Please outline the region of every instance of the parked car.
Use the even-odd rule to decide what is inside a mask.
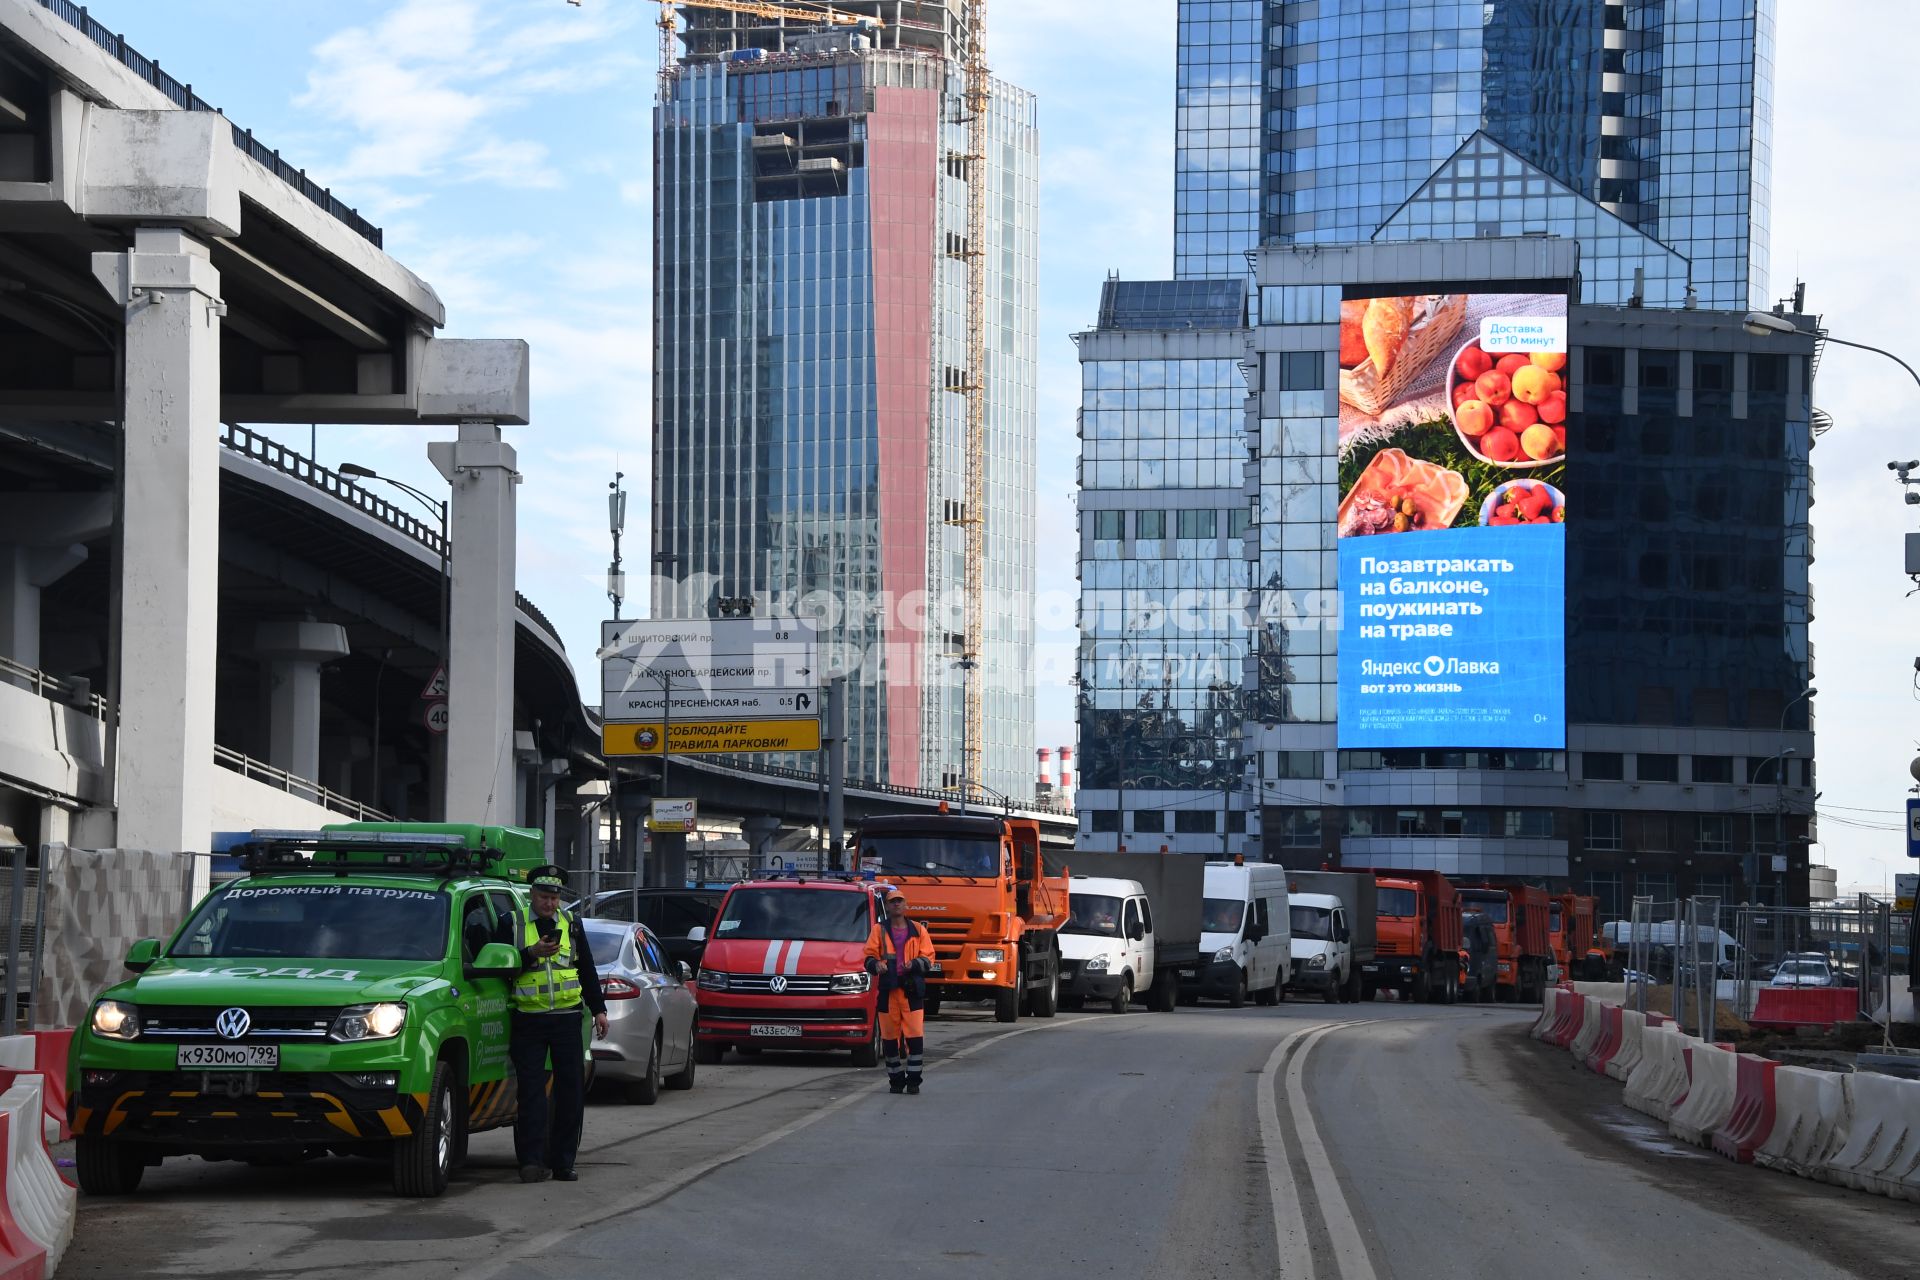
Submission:
[[[1824,958],[1802,957],[1785,960],[1778,966],[1768,984],[1773,987],[1832,987],[1840,985],[1831,966]]]
[[[613,1082],[630,1102],[648,1106],[656,1101],[661,1088],[691,1089],[697,1072],[692,1038],[697,1005],[691,988],[692,970],[684,964],[667,959],[665,949],[649,929],[617,921],[589,918],[582,921],[607,1004],[609,1030],[606,1039],[594,1041],[591,1048],[596,1080]]]
[[[1462,1000],[1475,1002],[1493,999],[1498,981],[1498,955],[1497,938],[1492,924],[1482,912],[1462,912],[1462,930],[1460,991]]]
[[[655,888],[600,891],[580,903],[576,912],[581,917],[642,924],[665,946],[668,959],[698,970],[706,941],[688,936],[696,929],[709,931],[725,891]],[[636,902],[639,918],[635,920]]]

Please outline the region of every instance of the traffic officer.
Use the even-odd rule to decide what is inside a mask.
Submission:
[[[873,926],[865,948],[865,968],[878,982],[877,1008],[885,1047],[890,1093],[919,1095],[922,1083],[926,976],[932,969],[935,951],[926,927],[906,917],[906,898],[898,889],[888,889],[884,897],[885,920]]]
[[[543,865],[529,876],[532,911],[519,940],[522,968],[513,986],[509,1054],[517,1077],[518,1105],[514,1137],[521,1182],[534,1184],[551,1176],[562,1181],[575,1181],[574,1160],[580,1138],[584,1101],[582,1009],[591,1010],[595,1038],[605,1038],[608,1025],[604,995],[583,929],[558,907],[567,880],[559,866]],[[552,1112],[550,1129],[547,1084],[549,1058],[552,1072]]]

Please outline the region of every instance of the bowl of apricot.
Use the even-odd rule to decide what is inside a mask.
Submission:
[[[1451,420],[1464,446],[1474,457],[1501,468],[1531,468],[1558,462],[1565,458],[1567,405],[1564,352],[1491,354],[1483,350],[1477,338],[1461,347],[1450,364],[1448,379]]]

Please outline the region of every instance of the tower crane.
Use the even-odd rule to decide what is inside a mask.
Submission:
[[[983,779],[984,729],[984,672],[981,667],[984,646],[985,572],[987,358],[986,285],[988,116],[991,103],[991,76],[985,48],[986,0],[975,0],[969,5],[964,100],[968,130],[966,166],[968,192],[966,257],[968,261],[965,486],[965,593],[964,716],[962,794],[969,799],[980,790]]]
[[[878,28],[884,25],[878,18],[852,14],[828,6],[803,3],[786,3],[781,0],[660,0],[660,73],[664,77],[672,67],[674,56],[674,42],[678,33],[677,8],[714,10],[772,19],[796,19],[828,25]]]

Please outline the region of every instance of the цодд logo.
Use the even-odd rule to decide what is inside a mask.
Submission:
[[[642,750],[649,750],[656,746],[659,740],[658,735],[652,728],[643,728],[636,732],[636,743]]]

